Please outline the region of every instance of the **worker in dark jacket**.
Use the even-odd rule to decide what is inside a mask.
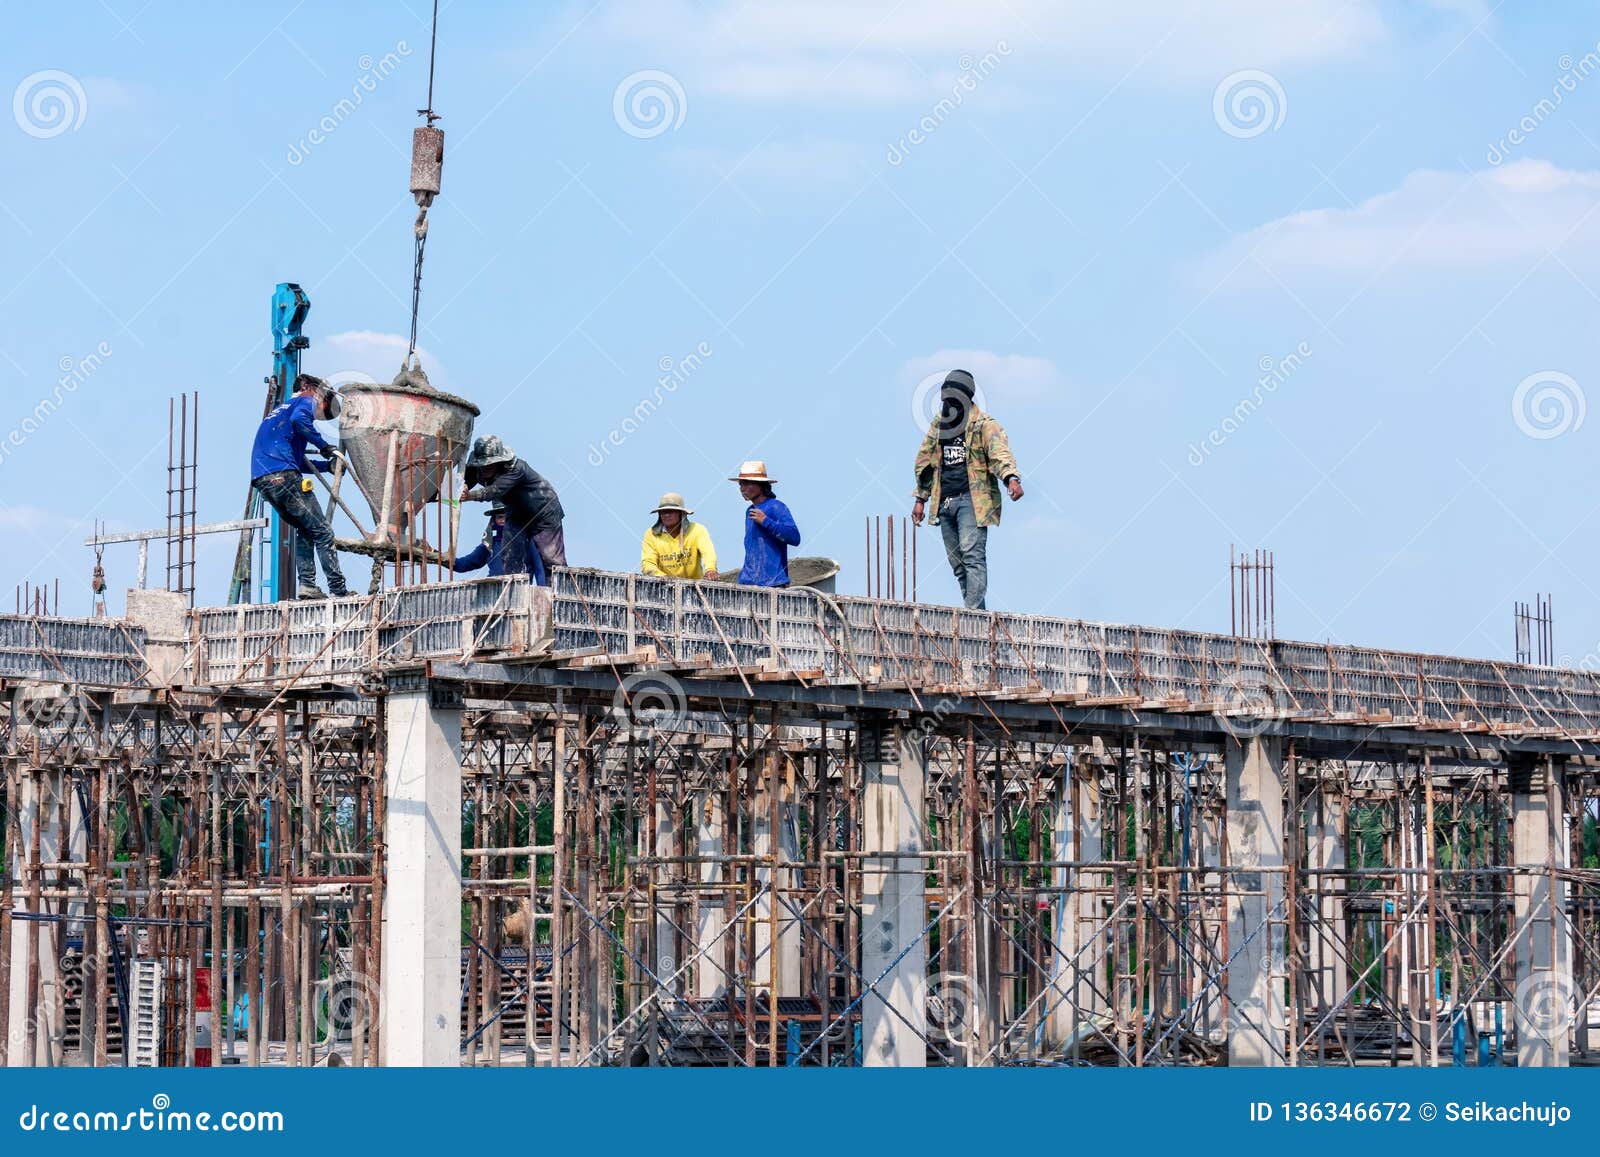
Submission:
[[[729,479],[737,482],[742,496],[750,504],[745,527],[745,554],[738,581],[744,586],[787,587],[789,583],[787,564],[788,547],[800,544],[800,533],[788,507],[774,496],[773,487],[774,480],[768,476],[765,462],[757,460],[743,462],[739,473]]]
[[[520,534],[532,538],[546,569],[566,566],[563,526],[564,512],[555,488],[523,460],[519,459],[498,437],[491,435],[477,439],[465,467],[466,486],[461,495],[463,501],[502,502],[506,506],[509,526]]]
[[[316,585],[315,557],[319,559],[333,596],[349,594],[337,557],[332,526],[312,497],[309,473],[329,471],[338,451],[324,439],[313,423],[318,420],[330,420],[338,416],[339,397],[328,383],[307,373],[298,375],[292,398],[270,412],[258,428],[252,451],[252,485],[294,531],[298,597],[308,600],[327,597]],[[308,444],[316,447],[323,459],[313,465],[305,456]]]
[[[509,528],[506,507],[496,502],[489,510],[490,523],[479,545],[467,555],[453,561],[452,570],[457,573],[470,572],[487,567],[490,578],[510,574],[530,574],[538,585],[549,585],[542,562],[532,540]]]

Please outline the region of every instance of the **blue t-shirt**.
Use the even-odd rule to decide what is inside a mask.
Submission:
[[[765,515],[765,522],[759,524],[747,514],[744,539],[745,555],[739,578],[739,584],[770,587],[788,585],[787,558],[788,547],[800,543],[800,534],[788,507],[775,497],[751,505],[751,509],[760,509]]]
[[[491,528],[477,547],[468,554],[454,561],[452,568],[457,574],[487,567],[490,577],[501,577],[507,574],[528,573],[537,585],[544,586],[549,585],[543,563],[533,539],[515,532],[509,525],[498,525]],[[515,560],[518,553],[522,556],[520,564]]]
[[[299,394],[274,409],[262,422],[255,437],[252,452],[252,480],[283,471],[308,472],[314,468],[306,461],[305,452],[308,443],[326,450],[330,445],[317,430],[314,423],[315,401],[310,395]],[[315,469],[325,469],[320,463]]]

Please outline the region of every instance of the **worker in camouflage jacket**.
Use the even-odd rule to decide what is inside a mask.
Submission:
[[[987,531],[1001,520],[1001,483],[1014,502],[1024,496],[1017,465],[1002,425],[977,406],[975,380],[968,371],[951,370],[941,385],[940,414],[933,420],[916,456],[913,523],[921,524],[930,501],[934,509],[928,523],[940,526],[947,556],[968,608],[985,610],[987,582]]]

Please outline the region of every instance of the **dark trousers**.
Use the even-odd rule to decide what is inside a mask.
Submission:
[[[298,583],[303,587],[316,586],[316,572],[314,557],[320,559],[332,595],[343,595],[349,593],[334,548],[334,536],[331,524],[309,494],[301,490],[301,477],[298,472],[285,471],[256,478],[251,484],[295,531],[295,559]]]
[[[534,543],[545,566],[547,576],[553,567],[567,567],[564,542],[564,527],[558,526],[553,529],[534,532]]]

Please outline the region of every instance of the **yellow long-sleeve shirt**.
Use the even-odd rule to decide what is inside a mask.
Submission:
[[[664,577],[698,579],[715,570],[717,561],[710,534],[702,524],[685,519],[680,525],[678,534],[662,532],[659,522],[647,530],[643,539],[641,553],[641,569],[644,574]]]

